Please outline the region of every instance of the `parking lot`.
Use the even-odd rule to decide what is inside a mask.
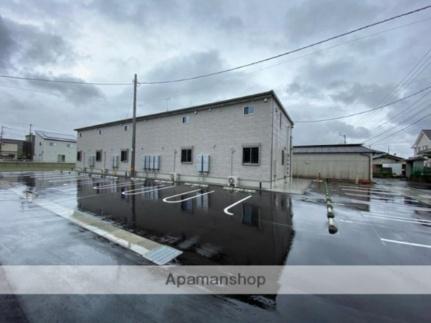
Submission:
[[[77,226],[39,205],[37,201],[49,201],[66,209],[78,209],[123,229],[182,252],[169,263],[192,265],[431,265],[431,207],[428,203],[431,193],[427,187],[414,187],[405,182],[397,180],[381,180],[372,185],[330,182],[329,188],[333,202],[338,233],[334,234],[328,232],[323,182],[313,181],[305,194],[290,194],[264,191],[232,190],[216,186],[201,186],[189,183],[176,184],[168,182],[91,177],[85,174],[49,172],[30,173],[3,173],[0,177],[0,265],[34,264],[150,264],[151,261]],[[294,296],[278,295],[269,307],[231,298],[204,296],[175,296],[182,306],[191,310],[178,320],[198,319],[201,309],[228,320],[286,321],[287,318],[331,321],[346,315],[356,322],[374,318],[383,321],[421,321],[428,317],[429,311],[425,309],[430,300],[430,296],[324,296],[314,295]],[[90,301],[92,310],[80,313],[88,319],[109,302],[114,318],[116,309],[131,306],[130,319],[140,314],[153,320],[162,319],[178,311],[172,303],[173,296],[147,296],[108,296],[67,297],[75,309]],[[2,297],[0,309],[4,314],[41,319],[50,311],[60,311],[63,305],[60,300],[49,298],[42,300],[36,296],[21,296],[14,299]],[[157,303],[168,312],[150,313],[144,311],[145,306],[153,306]],[[12,311],[12,304],[18,304],[22,312]],[[75,313],[67,317],[71,320],[81,318]],[[24,195],[18,197],[16,189],[21,189]],[[40,306],[41,302],[47,305],[46,309]]]

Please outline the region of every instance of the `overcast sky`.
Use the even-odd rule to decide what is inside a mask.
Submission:
[[[179,78],[216,71],[267,57],[406,11],[426,5],[431,1],[370,1],[345,0],[257,1],[209,1],[79,0],[62,1],[32,0],[20,1],[6,0],[0,2],[0,74],[102,82],[131,82],[135,72],[141,81],[154,81]],[[328,118],[369,109],[404,96],[431,85],[431,54],[424,56],[430,48],[431,9],[302,52],[250,68],[206,79],[166,85],[140,85],[138,95],[138,116],[274,89],[294,121]],[[35,128],[73,133],[73,128],[132,116],[132,86],[95,86],[0,79],[0,124],[8,126],[7,135],[18,136],[32,123]],[[351,118],[311,124],[295,123],[293,144],[319,144],[342,143],[345,134],[349,143],[373,143],[369,138],[385,131],[373,148],[394,152],[405,157],[411,155],[411,146],[421,128],[431,128],[431,116],[397,134],[390,135],[431,113],[430,96],[419,95],[403,102],[374,112]],[[399,87],[400,82],[422,58],[423,64]]]

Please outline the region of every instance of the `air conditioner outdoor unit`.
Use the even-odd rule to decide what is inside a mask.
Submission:
[[[232,187],[238,187],[239,185],[239,178],[236,176],[229,176],[228,179],[228,185]]]

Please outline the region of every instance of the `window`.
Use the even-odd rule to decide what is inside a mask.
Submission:
[[[102,130],[100,128],[98,131],[99,135],[103,134],[102,133]]]
[[[181,162],[184,163],[192,163],[192,150],[191,148],[181,149]]]
[[[42,146],[42,142],[39,142],[39,146]]]
[[[77,161],[81,161],[82,157],[82,153],[83,152],[79,151],[77,153]]]
[[[124,131],[128,131],[128,125],[124,125]]]
[[[183,116],[182,119],[182,123],[185,124],[190,123],[190,116]]]
[[[252,147],[243,147],[243,164],[246,165],[258,165],[259,163],[259,146],[254,146]]]
[[[121,162],[128,162],[128,151],[129,153],[128,149],[124,150],[121,150]]]
[[[97,152],[96,150],[96,161],[99,162],[102,160],[102,150],[98,150]]]
[[[71,144],[67,144],[67,147],[70,148],[71,146]]]
[[[49,142],[49,146],[54,146],[54,143],[53,142]]]
[[[281,152],[281,165],[284,165],[285,163],[285,152],[283,149]]]
[[[254,107],[247,106],[245,107],[244,108],[244,115],[254,114]]]
[[[79,133],[79,137],[82,137],[82,133],[80,131]]]

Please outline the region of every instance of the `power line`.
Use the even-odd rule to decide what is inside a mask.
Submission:
[[[431,93],[431,92],[427,92],[429,93],[426,93],[413,103],[392,117],[392,120],[389,119],[382,124],[379,125],[380,127],[392,121],[395,121],[398,123],[405,121],[410,117],[407,118],[402,118],[397,121],[398,117],[402,115],[404,117],[405,117],[405,111],[407,110],[412,111],[417,108],[420,107],[419,103],[428,95]],[[390,128],[384,130],[380,133],[376,135],[372,136],[365,140],[365,142],[369,141],[372,139],[377,138],[386,133],[398,125],[395,125],[395,126],[388,127]],[[415,112],[416,114],[420,113],[424,110],[424,106],[421,109]]]
[[[218,71],[194,76],[175,79],[171,80],[153,81],[148,81],[140,82],[140,84],[149,85],[162,84],[183,82],[193,80],[210,77],[238,70],[255,65],[272,60],[314,47],[333,40],[344,37],[351,34],[394,20],[426,10],[431,8],[431,5],[429,5],[394,16],[363,26],[354,29],[310,44],[288,51],[269,57],[256,61],[230,68]]]
[[[365,140],[365,142],[378,142],[379,140],[378,138],[376,141],[376,138],[380,137],[380,136],[388,134],[396,128],[397,128],[397,125],[385,130],[379,134],[375,136],[373,136]],[[427,111],[429,108],[429,106],[423,106],[420,110],[411,115],[404,119],[400,121],[400,123],[402,122],[404,123],[411,120],[411,119],[415,117],[421,113]]]
[[[403,101],[409,98],[413,97],[430,89],[431,89],[431,85],[426,87],[418,91],[411,94],[390,102],[382,105],[380,105],[374,108],[365,110],[358,112],[340,116],[323,119],[311,120],[296,121],[295,123],[312,123],[323,122],[342,119],[349,118],[354,116],[363,114],[378,110]]]
[[[316,49],[306,54],[300,55],[302,56],[297,56],[289,60],[286,60],[257,69],[251,71],[248,73],[253,73],[264,70],[279,66],[287,63],[291,61],[299,59],[316,54],[325,50],[329,50],[335,48],[366,39],[378,36],[379,35],[399,29],[407,27],[430,20],[431,16],[427,18],[400,25],[373,33],[363,36],[355,38],[345,41],[337,43],[333,45],[321,48]]]
[[[417,13],[431,8],[431,4],[423,7],[406,12],[372,23],[362,26],[340,34],[335,35],[325,39],[285,52],[269,57],[234,67],[209,73],[169,80],[153,81],[147,81],[139,82],[139,84],[148,85],[152,85],[173,83],[177,83],[210,77],[238,70],[269,61],[298,52],[323,44],[342,37],[386,23],[391,21]],[[93,82],[53,79],[30,77],[11,75],[6,75],[2,74],[0,78],[4,78],[22,80],[42,82],[59,83],[78,85],[88,85],[111,86],[118,86],[131,85],[133,82]]]
[[[390,98],[391,94],[394,93],[402,87],[408,87],[412,81],[416,78],[426,69],[427,65],[427,60],[429,59],[428,54],[431,53],[431,47],[425,53],[414,65],[401,79],[395,86],[395,87],[386,94],[381,102],[385,102],[386,100]],[[430,93],[425,93],[425,95],[413,104],[406,109],[410,108]],[[381,127],[389,122],[387,119],[384,123],[379,123],[379,127]]]
[[[133,83],[129,82],[91,82],[79,81],[67,80],[51,79],[43,78],[29,77],[10,75],[6,75],[2,74],[4,75],[0,75],[0,78],[12,79],[21,80],[34,81],[41,82],[56,83],[60,83],[78,85],[88,85],[109,86],[119,86],[130,85]]]
[[[376,144],[376,143],[381,141],[387,138],[395,135],[418,123],[430,117],[431,117],[431,113],[422,117],[414,122],[403,128],[399,130],[394,133],[390,134],[387,136],[380,139],[369,144],[370,145]]]

